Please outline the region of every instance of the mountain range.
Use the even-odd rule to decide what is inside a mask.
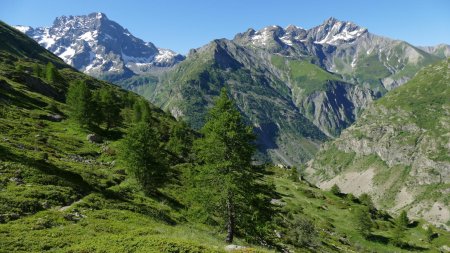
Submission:
[[[372,34],[368,30],[353,23],[330,18],[320,25],[309,29],[291,25],[285,28],[278,26],[269,26],[257,31],[250,29],[235,36],[233,40],[223,39],[215,40],[200,48],[191,50],[186,58],[171,51],[157,48],[150,42],[145,42],[135,37],[117,23],[108,19],[104,13],[93,13],[86,16],[64,16],[56,18],[51,28],[34,28],[23,26],[15,26],[20,30],[79,70],[91,75],[112,81],[123,87],[141,94],[176,117],[182,117],[192,126],[197,129],[202,126],[207,109],[222,86],[226,86],[233,95],[239,108],[259,134],[260,161],[273,161],[291,165],[309,160],[323,141],[337,136],[357,119],[359,112],[388,91],[406,82],[422,67],[440,60],[447,52],[441,45],[438,49],[429,48],[422,50],[403,41],[394,40]]]
[[[191,51],[185,58],[134,37],[125,29],[100,12],[84,16],[57,18],[52,28],[10,27],[0,21],[0,220],[1,248],[8,252],[39,252],[51,250],[73,252],[90,251],[220,252],[226,247],[221,236],[222,225],[207,219],[190,195],[189,188],[197,183],[192,176],[198,168],[189,147],[201,135],[195,132],[206,122],[206,113],[223,87],[258,136],[259,152],[254,161],[259,163],[267,161],[281,164],[254,167],[261,170],[260,180],[272,183],[259,196],[276,207],[273,219],[266,229],[256,231],[260,236],[256,241],[237,237],[236,242],[247,244],[243,251],[264,252],[275,250],[287,252],[390,252],[429,251],[444,252],[449,250],[450,186],[450,63],[447,45],[420,47],[372,34],[364,27],[331,18],[315,28],[269,26],[258,31],[250,29],[230,39],[218,39]],[[161,158],[170,165],[170,179],[152,195],[145,194],[130,175],[126,164],[120,164],[119,151],[141,105],[147,105],[151,125],[156,134]],[[75,82],[85,83],[92,100],[115,99],[123,121],[112,129],[89,129],[72,122],[69,105],[65,100],[69,86]],[[367,209],[367,219],[373,223],[367,238],[361,235],[357,212]],[[399,244],[395,244],[399,219],[392,217],[405,210],[408,216]],[[77,69],[140,93],[158,106],[145,102],[142,97],[81,73]],[[170,52],[172,60],[160,61],[164,52]],[[91,139],[93,130],[106,141]],[[176,118],[186,120],[195,130],[190,129]],[[373,197],[375,207],[365,193]],[[258,206],[253,211],[260,212],[264,209]],[[302,238],[314,238],[305,243]]]

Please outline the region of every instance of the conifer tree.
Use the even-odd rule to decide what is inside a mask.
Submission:
[[[100,105],[101,115],[102,120],[106,125],[106,129],[108,130],[113,127],[117,126],[121,123],[119,98],[118,98],[111,87],[104,86],[99,89],[98,94],[99,101],[96,102]]]
[[[433,239],[434,233],[432,228],[431,225],[429,225],[426,231],[426,238],[429,243],[431,243],[431,242]]]
[[[183,121],[181,121],[176,124],[173,125],[170,131],[170,138],[167,144],[167,145],[169,149],[180,157],[182,157],[186,158],[188,155],[192,145],[192,141],[187,124]]]
[[[41,77],[42,75],[42,69],[40,65],[36,63],[34,63],[33,66],[33,74],[37,77]]]
[[[59,76],[58,71],[55,67],[51,62],[48,62],[48,63],[45,70],[45,76],[46,80],[50,83],[55,83],[53,82],[57,81],[58,77]]]
[[[356,222],[356,229],[363,237],[367,239],[370,235],[371,233],[371,229],[373,225],[369,210],[369,208],[365,207],[356,210],[355,220]]]
[[[133,106],[134,118],[134,122],[149,122],[151,118],[151,110],[149,105],[147,101],[140,99],[136,101]]]
[[[155,132],[148,123],[141,122],[132,126],[125,137],[121,146],[120,159],[127,168],[128,172],[133,175],[144,191],[148,194],[154,193],[160,185],[164,184],[167,171],[167,164],[164,158],[165,156],[161,150],[157,136]]]
[[[330,192],[337,196],[340,196],[341,195],[341,191],[339,187],[335,184],[331,187],[330,191],[332,191]]]
[[[402,239],[403,239],[405,235],[405,231],[407,230],[407,226],[409,222],[406,211],[403,210],[400,214],[396,220],[396,223],[392,233],[392,241],[394,245],[400,246],[403,244]]]
[[[228,98],[225,89],[223,89],[215,105],[210,111],[205,126],[200,130],[204,137],[197,140],[194,144],[194,149],[200,164],[199,172],[201,176],[201,180],[206,198],[205,204],[208,205],[207,209],[225,225],[227,231],[226,242],[231,243],[235,235],[237,226],[242,226],[245,221],[245,216],[246,208],[252,208],[254,198],[255,194],[252,188],[256,181],[255,174],[252,170],[251,159],[255,148],[254,143],[255,137],[251,128],[246,126],[239,112],[235,107],[234,103]]]
[[[69,116],[78,123],[83,126],[87,126],[91,124],[92,118],[92,96],[91,92],[84,81],[78,81],[71,84],[69,88],[67,93],[66,102],[69,107]]]

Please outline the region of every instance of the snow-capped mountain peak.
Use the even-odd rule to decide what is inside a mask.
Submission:
[[[351,22],[345,21],[340,21],[332,17],[328,19],[321,25],[311,29],[310,31],[310,35],[316,43],[323,44],[327,44],[336,45],[342,43],[347,43],[353,41],[367,32],[367,29],[359,26]]]
[[[16,26],[16,28],[34,39],[42,46],[56,54],[67,63],[84,72],[96,76],[100,76],[113,73],[127,75],[144,72],[154,67],[169,67],[184,59],[184,57],[169,50],[157,48],[153,43],[144,41],[134,36],[126,29],[117,23],[111,20],[103,13],[99,12],[95,12],[87,15],[77,16],[65,16],[57,17],[51,27],[34,28],[23,26]]]
[[[298,45],[303,45],[304,43],[311,42],[317,44],[322,44],[337,45],[343,43],[350,43],[367,33],[367,29],[359,26],[351,22],[341,21],[334,18],[329,18],[321,25],[307,30],[301,27],[293,25],[289,25],[284,29],[278,26],[268,26],[258,31],[252,29],[248,29],[247,32],[236,35],[235,40],[237,40],[258,47],[266,47],[272,45],[281,45],[282,47]]]

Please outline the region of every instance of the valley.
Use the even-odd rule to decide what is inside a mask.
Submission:
[[[449,46],[445,44],[425,47],[371,33],[367,28],[331,17],[320,24],[307,29],[294,25],[283,26],[271,25],[257,30],[250,28],[229,38],[214,39],[184,55],[139,38],[100,11],[85,15],[57,17],[49,28],[0,23],[0,252],[450,252],[450,59]]]

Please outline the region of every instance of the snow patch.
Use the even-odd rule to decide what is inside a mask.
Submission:
[[[71,62],[71,58],[75,55],[76,51],[71,47],[70,47],[66,49],[63,53],[58,56],[66,62],[66,63],[70,63]]]
[[[167,62],[174,58],[177,54],[174,52],[170,50],[164,49],[159,49],[159,53],[156,55],[155,60],[157,62]]]
[[[288,38],[290,37],[284,36],[279,38],[281,39],[280,40],[284,43],[290,46],[294,45],[293,44],[293,42]]]
[[[19,26],[15,26],[13,27],[23,33],[25,33],[32,29],[30,26],[26,26],[18,25]]]

